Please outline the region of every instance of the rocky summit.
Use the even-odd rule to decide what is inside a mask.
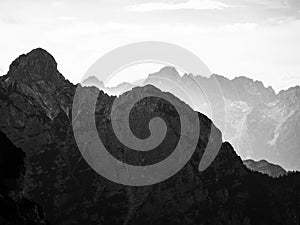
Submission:
[[[12,64],[8,73],[0,78],[0,128],[17,148],[22,149],[25,159],[23,171],[18,179],[18,199],[25,199],[39,206],[40,213],[49,224],[119,225],[185,225],[216,224],[248,225],[283,224],[296,225],[300,223],[300,174],[292,173],[276,179],[247,169],[228,141],[223,143],[217,156],[209,167],[200,173],[199,164],[208,143],[211,131],[214,126],[211,120],[203,114],[197,113],[201,129],[197,146],[191,159],[181,170],[169,179],[155,185],[140,187],[126,186],[114,183],[100,176],[85,162],[79,151],[73,135],[72,122],[72,105],[76,87],[68,81],[58,72],[55,60],[49,53],[42,49],[37,49],[19,57]],[[114,97],[100,91],[96,105],[96,123],[99,129],[110,126],[110,114]],[[150,103],[159,108],[165,117],[172,118],[174,113],[171,108],[158,101]],[[1,148],[0,168],[7,166],[7,160],[13,164],[17,162],[17,158],[3,158],[4,153],[11,150],[4,145]],[[140,118],[135,117],[134,127],[137,131],[144,130],[145,122]],[[22,220],[16,221],[10,216],[4,220],[6,224],[25,224]],[[149,86],[136,88],[126,94],[133,95],[144,90]],[[144,108],[134,115],[152,115],[148,111],[151,107]],[[95,87],[86,87],[82,89],[92,95],[95,91]],[[222,141],[221,132],[217,132],[214,142]],[[178,134],[178,126],[170,126],[170,132]],[[106,145],[116,151],[115,144],[107,140]],[[183,108],[188,106],[174,97],[177,104]],[[124,151],[124,146],[118,144],[119,155]],[[32,221],[37,213],[27,214]],[[16,191],[8,190],[9,197]],[[5,201],[1,192],[1,205]],[[7,178],[1,176],[1,182]],[[99,135],[105,136],[105,132]]]

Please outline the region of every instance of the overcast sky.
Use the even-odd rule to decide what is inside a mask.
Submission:
[[[110,0],[88,0],[84,1],[74,0],[30,0],[26,1],[6,0],[0,0],[0,70],[6,72],[11,61],[21,54],[26,53],[34,48],[41,47],[50,52],[56,59],[60,71],[71,81],[77,83],[91,64],[102,55],[111,50],[122,45],[138,41],[164,41],[176,44],[186,48],[198,55],[208,66],[212,72],[231,78],[238,76],[244,76],[263,81],[266,86],[272,85],[277,91],[300,84],[300,0],[174,0],[170,1],[144,0],[122,0],[118,1]]]

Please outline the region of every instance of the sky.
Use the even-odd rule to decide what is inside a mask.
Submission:
[[[123,45],[141,41],[163,41],[178,45],[191,51],[201,58],[213,73],[219,74],[231,78],[238,76],[246,76],[256,80],[262,80],[266,86],[271,85],[276,91],[300,84],[300,0],[294,0],[159,0],[88,0],[84,1],[74,0],[28,0],[24,1],[10,0],[0,0],[0,73],[6,73],[11,62],[20,55],[38,47],[44,48],[55,57],[60,71],[66,78],[75,83],[80,82],[85,72],[99,57],[112,50]],[[150,66],[131,71],[147,74],[158,68]]]

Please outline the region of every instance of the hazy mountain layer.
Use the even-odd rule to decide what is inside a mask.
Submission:
[[[214,75],[208,78],[189,74],[180,77],[175,68],[171,67],[166,67],[156,73],[152,74],[145,80],[144,85],[149,84],[154,85],[162,90],[168,91],[187,103],[194,109],[210,117],[217,126],[222,130],[225,140],[230,142],[240,156],[244,159],[250,158],[257,160],[265,159],[273,163],[278,164],[289,170],[300,170],[300,141],[299,137],[300,133],[300,87],[296,86],[276,94],[272,87],[265,87],[262,82],[253,80],[246,77],[240,77],[230,80],[222,76]],[[225,117],[220,116],[224,112],[217,112],[218,110],[223,108],[218,100],[213,98],[216,91],[216,84],[220,87],[225,103]],[[126,91],[132,89],[128,85]],[[216,111],[219,116],[213,116]],[[118,93],[122,93],[123,90],[119,89]]]

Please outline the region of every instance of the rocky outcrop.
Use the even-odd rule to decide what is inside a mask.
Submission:
[[[8,74],[0,78],[0,127],[14,143],[26,153],[25,174],[19,186],[24,197],[39,204],[42,208],[50,224],[104,224],[153,225],[168,224],[172,225],[197,224],[241,224],[245,225],[280,224],[299,224],[300,179],[297,173],[277,179],[272,179],[267,176],[248,170],[228,142],[223,143],[217,156],[211,165],[203,172],[199,172],[199,163],[205,151],[213,125],[210,119],[202,114],[198,113],[199,122],[201,127],[198,143],[193,156],[183,169],[169,179],[155,185],[142,187],[131,187],[118,184],[109,181],[97,174],[83,159],[77,147],[73,134],[71,109],[76,86],[65,80],[57,70],[55,61],[47,52],[41,49],[36,49],[26,55],[21,56],[11,65],[11,69]],[[115,97],[108,96],[104,92],[100,92],[96,106],[96,123],[99,129],[109,127],[110,121],[111,106]],[[134,129],[147,133],[143,126],[144,122],[135,115],[151,115],[151,107],[144,107],[134,115]],[[174,113],[170,107],[160,102],[149,102],[158,105],[162,113],[167,117],[173,118]],[[94,87],[85,87],[86,92],[92,95],[95,91]],[[183,103],[174,97],[176,103],[182,107],[188,107]],[[178,133],[178,127],[169,127],[174,133]],[[129,93],[133,95],[142,90],[138,88]],[[214,140],[221,141],[221,132]],[[108,147],[112,147],[116,143],[111,143],[107,140]],[[119,152],[123,151],[125,147],[120,146]],[[79,99],[83,104],[85,99]]]

